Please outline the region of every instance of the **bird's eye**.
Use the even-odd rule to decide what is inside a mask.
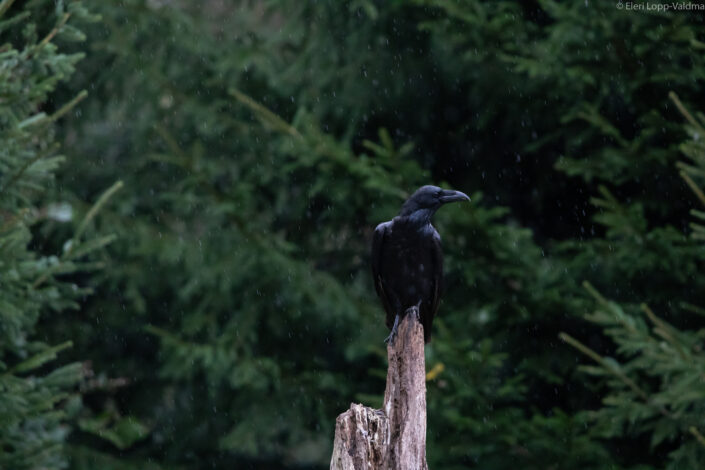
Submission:
[[[437,197],[441,197],[442,193],[442,191],[440,190],[436,192],[435,195]]]

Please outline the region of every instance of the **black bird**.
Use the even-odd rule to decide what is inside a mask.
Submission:
[[[392,330],[387,340],[391,341],[395,336],[400,317],[409,307],[417,306],[424,331],[424,338],[426,343],[430,342],[432,321],[437,312],[440,298],[443,271],[440,235],[431,223],[432,216],[443,204],[456,201],[470,201],[469,197],[462,192],[442,189],[438,187],[428,185],[420,188],[403,204],[399,213],[393,220],[379,224],[375,229],[372,246],[372,269],[376,290],[386,312],[386,326]]]

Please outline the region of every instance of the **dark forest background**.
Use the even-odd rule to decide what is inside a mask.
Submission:
[[[205,1],[133,0],[98,2],[0,1],[0,469],[323,469],[329,465],[335,417],[354,401],[380,407],[384,388],[386,328],[370,275],[369,246],[374,225],[394,216],[403,200],[420,185],[433,183],[469,193],[473,203],[445,208],[434,219],[444,241],[446,286],[431,344],[427,346],[430,469],[697,469],[705,462],[705,244],[705,117],[705,11],[633,10],[643,2],[575,1]]]

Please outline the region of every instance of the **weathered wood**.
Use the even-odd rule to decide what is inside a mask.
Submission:
[[[426,397],[424,343],[423,328],[418,318],[418,308],[409,308],[399,325],[396,338],[387,346],[388,360],[387,381],[383,409],[377,410],[358,404],[351,404],[350,409],[337,417],[334,446],[330,470],[427,470],[426,455]]]
[[[339,415],[336,421],[336,428],[333,453],[330,470],[371,469],[385,469],[384,464],[389,444],[389,421],[381,410],[377,410],[358,404],[352,403],[349,410]]]
[[[419,320],[418,308],[414,307],[407,311],[403,320],[399,326],[397,336],[392,344],[388,345],[388,370],[384,404],[384,411],[389,420],[391,436],[389,449],[387,453],[387,465],[384,469],[427,469],[426,456],[426,398],[424,336],[423,327]]]

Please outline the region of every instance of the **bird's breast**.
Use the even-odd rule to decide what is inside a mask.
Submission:
[[[433,276],[433,263],[431,242],[425,237],[416,236],[416,234],[405,234],[401,236],[393,237],[389,242],[383,254],[381,271],[387,282],[394,284],[396,291],[413,297],[425,294],[426,285]]]

